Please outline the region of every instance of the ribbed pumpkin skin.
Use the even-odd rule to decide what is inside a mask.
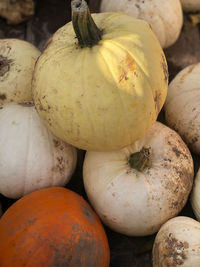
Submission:
[[[75,267],[109,267],[109,248],[106,234],[101,223],[96,215],[87,203],[82,197],[70,190],[58,187],[39,190],[27,195],[16,202],[5,212],[0,221],[0,267],[20,267],[24,266],[29,267],[56,267],[60,266]]]
[[[108,151],[122,148],[134,142],[144,136],[156,120],[166,98],[168,81],[168,73],[166,61],[162,48],[147,22],[135,19],[122,13],[101,13],[92,15],[99,29],[103,30],[102,40],[91,48],[86,47],[82,48],[78,46],[76,37],[71,22],[60,28],[52,37],[47,47],[39,58],[34,72],[32,88],[34,101],[39,114],[47,126],[56,136],[68,143],[85,150]]]

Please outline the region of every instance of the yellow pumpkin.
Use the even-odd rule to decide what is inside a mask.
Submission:
[[[73,0],[72,5],[72,21],[60,28],[52,37],[37,62],[34,73],[32,87],[34,101],[39,114],[46,124],[55,135],[66,142],[82,149],[104,151],[120,149],[134,142],[143,136],[154,123],[164,103],[166,97],[168,81],[168,71],[165,57],[159,42],[147,22],[137,19],[122,13],[102,13],[90,15],[86,2],[82,0]]]

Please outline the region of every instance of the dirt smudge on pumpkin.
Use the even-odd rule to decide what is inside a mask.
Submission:
[[[60,141],[55,139],[53,139],[53,143],[55,148],[59,147],[60,145]]]
[[[30,226],[35,224],[37,220],[37,218],[30,218],[26,220],[24,224],[25,229],[26,227],[30,227]]]
[[[179,147],[173,146],[172,145],[172,150],[175,154],[178,159],[181,155],[182,156],[186,159],[188,159],[188,155],[185,153],[184,153],[179,149],[177,148]],[[169,144],[171,143],[169,142],[168,142]]]
[[[127,75],[127,72],[125,71],[123,71],[119,78],[119,83],[123,80],[127,80],[128,79],[126,75]]]
[[[165,58],[165,57],[162,53],[162,60],[161,64],[163,71],[164,75],[164,79],[167,83],[168,81],[169,73],[168,72],[168,68]]]
[[[125,61],[127,66],[129,67],[127,68],[131,71],[134,71],[135,69],[134,61],[132,57],[128,54],[127,53]]]
[[[127,53],[125,59],[123,59],[120,63],[119,68],[118,66],[119,72],[119,83],[124,80],[128,80],[128,76],[127,75],[129,71],[134,72],[135,70],[135,66],[134,62],[135,63],[133,58],[128,54]]]
[[[86,231],[79,225],[73,224],[73,227],[69,237],[64,237],[50,245],[51,253],[53,255],[53,259],[49,266],[77,267],[92,267],[101,266],[102,263],[103,251],[100,241],[96,240],[94,236],[90,233]]]
[[[35,102],[36,104],[36,108],[42,112],[44,111],[45,112],[46,111],[41,102],[40,98],[37,98]]]
[[[153,262],[156,266],[160,266],[164,264],[167,266],[174,267],[180,266],[184,264],[187,259],[187,250],[189,247],[189,243],[186,241],[181,241],[175,238],[172,233],[169,233],[168,235],[163,238],[162,243],[156,240],[154,244],[153,253]]]
[[[84,215],[87,219],[93,223],[95,221],[94,217],[91,212],[88,208],[89,207],[87,207],[84,205],[82,205],[82,211]]]
[[[61,150],[61,151],[64,150],[64,146],[62,142],[61,141],[57,139],[53,139],[53,144],[55,148]]]
[[[66,168],[65,166],[69,165],[68,164],[68,162],[65,162],[64,158],[63,157],[63,156],[59,156],[61,157],[56,157],[55,165],[51,168],[51,171],[54,172],[59,172],[62,176]]]
[[[179,212],[184,206],[188,198],[189,193],[191,190],[193,182],[194,171],[193,168],[193,161],[189,150],[183,142],[181,138],[174,132],[169,131],[169,132],[165,137],[165,142],[167,149],[166,155],[164,157],[161,166],[165,169],[166,175],[165,173],[162,180],[161,178],[161,183],[166,193],[168,205],[168,209],[172,212]]]
[[[136,9],[137,7],[140,12],[141,10],[141,9],[140,5],[136,3],[135,5]],[[130,1],[131,0],[129,0],[129,1]]]
[[[161,109],[161,94],[158,90],[157,92],[156,90],[154,99],[155,105],[155,109],[157,112],[158,114]]]
[[[163,251],[163,254],[166,259],[167,260],[172,264],[171,266],[183,265],[186,259],[187,259],[187,255],[185,251],[185,249],[189,247],[188,241],[187,243],[186,241],[184,242],[180,241],[175,238],[171,232],[165,240],[165,251]]]
[[[180,78],[180,82],[183,83],[185,78],[191,73],[198,63],[196,63],[194,64],[189,67],[188,68],[187,72],[183,74]]]
[[[8,99],[7,98],[6,94],[0,94],[0,100],[4,101],[4,100]]]
[[[4,76],[8,71],[9,73],[10,67],[10,65],[13,61],[14,60],[8,59],[5,57],[1,55],[0,56],[0,77]]]
[[[61,173],[63,173],[65,168],[64,165],[64,160],[62,156],[61,157],[57,157],[58,165],[57,163],[56,169]]]

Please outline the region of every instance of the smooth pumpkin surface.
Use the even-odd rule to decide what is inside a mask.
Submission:
[[[147,22],[135,19],[122,13],[99,13],[92,16],[97,26],[102,32],[101,40],[91,47],[79,47],[71,22],[63,26],[54,34],[37,62],[34,73],[32,88],[34,101],[39,114],[45,123],[55,135],[70,144],[82,149],[89,150],[107,151],[119,149],[134,142],[145,134],[155,121],[163,105],[167,94],[168,76],[167,63],[162,48]]]
[[[168,92],[164,107],[165,111],[165,117],[166,123],[180,134],[191,150],[195,153],[199,154],[200,152],[200,108],[199,104],[200,100],[200,62],[198,62],[187,66],[178,73],[170,83],[168,88]]]
[[[109,267],[109,248],[106,234],[100,221],[88,204],[83,198],[73,191],[59,187],[42,189],[25,196],[16,202],[5,212],[0,221],[0,266],[7,267],[13,266],[18,267],[26,266],[27,267],[54,267],[62,266],[75,267]]]
[[[2,106],[0,110],[0,148],[0,193],[9,198],[19,198],[29,193],[42,188],[56,186],[64,186],[68,183],[72,176],[76,167],[77,159],[77,152],[76,148],[64,142],[53,135],[42,122],[32,102],[26,102],[22,103],[9,103]]]
[[[189,150],[183,141],[177,133],[162,123],[156,122],[154,125],[144,137],[126,148],[117,151],[105,152],[87,151],[85,157],[83,167],[83,177],[85,190],[89,200],[93,207],[104,223],[113,230],[125,235],[136,236],[142,236],[154,234],[160,227],[165,222],[179,213],[186,203],[192,188],[194,172],[193,164],[193,160]]]
[[[162,47],[166,48],[170,46],[175,43],[179,36],[183,23],[182,7],[180,1],[180,0],[136,0],[102,0],[100,8],[101,12],[123,12],[135,18],[142,19],[148,21],[160,42]]]

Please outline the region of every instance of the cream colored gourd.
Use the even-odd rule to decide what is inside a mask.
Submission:
[[[184,216],[180,216],[171,219],[164,224],[160,229],[156,236],[154,243],[152,254],[153,267],[172,267],[170,266],[177,267],[200,267],[200,223],[193,219],[189,217]]]
[[[136,236],[145,236],[155,233],[165,221],[179,213],[184,206],[187,200],[192,187],[193,179],[193,161],[188,148],[177,133],[161,123],[156,122],[146,135],[141,139],[133,144],[121,150],[110,152],[86,152],[83,168],[83,176],[85,189],[89,200],[104,223],[113,230],[127,235]]]
[[[169,85],[167,97],[164,108],[165,112],[165,118],[167,123],[170,127],[174,129],[181,135],[192,151],[196,153],[200,153],[200,104],[199,106],[200,100],[200,63],[199,63],[188,66],[178,73]]]
[[[191,195],[190,202],[191,200],[191,205],[194,213],[198,221],[200,221],[200,169],[199,169],[195,177],[194,183]]]
[[[31,84],[34,66],[37,59],[40,54],[39,50],[29,42],[17,39],[1,39],[0,42],[0,105],[10,102],[17,102],[30,101],[32,100],[31,89]]]
[[[175,43],[179,36],[183,23],[182,7],[181,6],[180,0],[143,0],[145,1],[139,0],[131,0],[133,1],[127,0],[102,0],[100,8],[101,12],[123,12],[129,15],[139,19],[143,19],[147,21],[151,26],[154,32],[159,40],[162,47],[166,48],[170,46]]]
[[[17,104],[15,103],[8,103],[1,107],[0,112],[0,193],[9,198],[19,198],[26,194],[41,188],[53,186],[63,186],[67,184],[72,175],[76,165],[77,153],[75,148],[63,142],[57,138],[44,126],[37,113],[34,106],[30,103]]]
[[[77,33],[75,33],[71,22],[62,27],[54,34],[38,60],[35,68],[33,82],[33,96],[37,110],[47,127],[57,136],[68,143],[85,150],[109,151],[119,149],[132,143],[143,136],[154,123],[164,103],[166,97],[168,84],[168,73],[166,61],[162,48],[147,22],[139,20],[122,13],[103,13],[95,14],[91,17],[85,1],[72,1],[73,11],[72,18]],[[86,36],[88,32],[84,25],[88,25],[91,36]],[[98,27],[94,25],[92,17]]]
[[[184,11],[188,12],[193,11],[200,11],[200,1],[198,0],[180,0]]]
[[[6,19],[8,24],[17,24],[27,20],[31,18],[34,14],[35,5],[35,1],[33,0],[0,0],[0,17],[2,17]]]

